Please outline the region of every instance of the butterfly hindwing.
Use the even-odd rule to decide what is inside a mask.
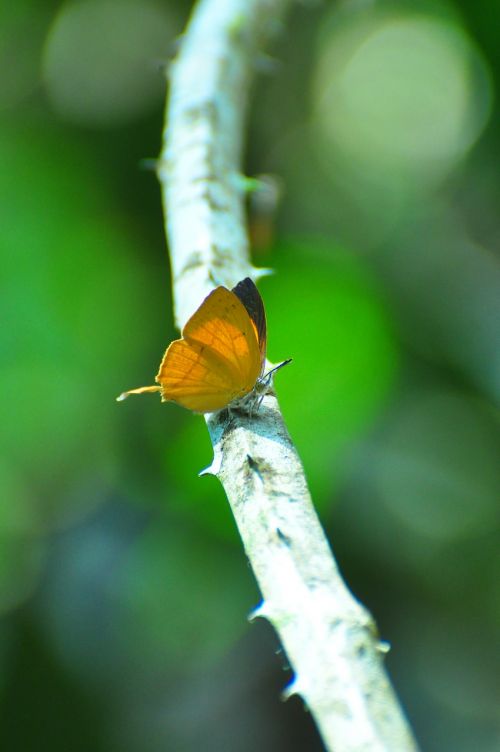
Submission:
[[[171,343],[165,354],[156,379],[161,384],[162,400],[166,401],[172,400],[195,412],[211,412],[222,408],[234,399],[234,381],[231,374],[226,367],[226,363],[212,353],[208,347],[196,342],[187,342],[184,338]]]

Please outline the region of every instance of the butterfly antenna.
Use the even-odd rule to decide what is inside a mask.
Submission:
[[[122,401],[126,399],[129,395],[134,394],[139,394],[155,392],[161,391],[161,386],[151,386],[147,387],[143,387],[126,391],[119,395],[116,399],[116,401]]]
[[[273,374],[280,369],[285,366],[291,363],[293,358],[289,358],[275,366],[269,371],[265,374],[263,381],[267,384],[269,385],[271,382]]]

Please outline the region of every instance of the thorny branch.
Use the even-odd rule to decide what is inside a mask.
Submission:
[[[327,749],[337,752],[406,752],[417,749],[384,669],[383,652],[372,618],[349,592],[341,577],[312,504],[299,458],[285,427],[274,393],[267,394],[257,415],[250,417],[224,411],[206,417],[214,449],[214,461],[207,471],[217,475],[225,489],[246,551],[264,599],[253,615],[267,618],[277,631],[295,675],[287,694],[300,693],[315,719]],[[244,191],[240,171],[244,125],[250,86],[258,52],[281,25],[290,0],[202,0],[196,5],[170,72],[170,88],[163,147],[158,170],[162,188],[171,258],[176,320],[180,328],[214,286],[221,284],[231,287],[246,276],[259,277],[259,272],[250,265],[244,214]]]

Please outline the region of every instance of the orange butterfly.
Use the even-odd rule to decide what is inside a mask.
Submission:
[[[181,339],[173,341],[166,350],[156,378],[157,385],[130,390],[119,396],[119,401],[129,395],[160,391],[162,401],[173,401],[195,412],[204,413],[216,411],[229,405],[234,407],[259,404],[275,370],[290,362],[284,361],[264,376],[266,353],[266,321],[263,301],[253,281],[247,277],[230,290],[221,286],[210,293],[184,326]]]

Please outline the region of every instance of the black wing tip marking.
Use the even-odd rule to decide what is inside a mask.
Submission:
[[[232,291],[239,299],[244,306],[257,329],[259,345],[261,349],[265,348],[267,333],[265,311],[262,298],[254,282],[250,277],[246,277],[235,286]]]

